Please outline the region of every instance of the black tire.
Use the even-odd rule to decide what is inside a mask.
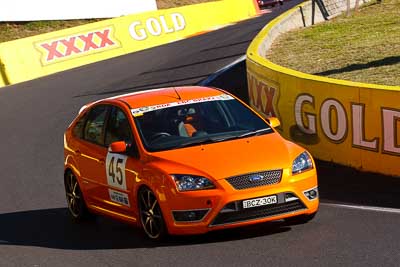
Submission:
[[[77,222],[85,221],[89,219],[93,218],[93,215],[89,212],[87,208],[78,182],[74,174],[69,170],[65,175],[64,183],[68,207],[68,211],[72,219]]]
[[[156,197],[152,191],[148,187],[144,187],[139,190],[138,195],[138,199],[139,213],[141,225],[143,229],[146,236],[152,240],[160,240],[164,239],[167,233],[165,223],[160,206]]]
[[[310,214],[305,214],[292,217],[291,217],[284,219],[287,224],[291,225],[295,225],[304,224],[310,221],[316,216],[317,212]]]

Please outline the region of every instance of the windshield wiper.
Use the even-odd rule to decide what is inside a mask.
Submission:
[[[215,138],[208,137],[203,139],[199,139],[189,140],[186,142],[184,142],[177,146],[179,148],[191,146],[195,145],[208,144],[212,143],[221,142],[234,139],[242,138],[250,136],[262,135],[263,134],[272,132],[272,128],[263,128],[258,130],[252,131],[250,131],[240,135],[231,135],[227,137],[223,137]]]
[[[259,129],[254,131],[250,131],[241,135],[238,136],[238,138],[241,138],[251,136],[257,136],[265,133],[269,133],[271,132],[271,128],[261,128],[263,129]]]
[[[202,139],[198,139],[190,140],[186,142],[184,142],[178,145],[177,147],[182,148],[182,147],[186,147],[195,145],[206,144],[217,142],[219,141],[214,139],[207,137],[209,138]]]

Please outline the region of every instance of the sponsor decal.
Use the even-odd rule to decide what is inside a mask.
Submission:
[[[141,41],[145,40],[150,36],[159,36],[163,34],[168,34],[184,30],[186,26],[185,18],[182,14],[178,13],[173,13],[166,16],[162,15],[158,17],[151,17],[144,21],[133,21],[129,27],[129,32],[132,38],[137,41]]]
[[[400,156],[400,109],[391,107],[380,106],[380,110],[376,111],[379,116],[371,118],[368,117],[368,104],[364,103],[345,101],[329,97],[321,99],[318,97],[308,93],[302,93],[294,96],[293,105],[291,100],[283,105],[287,106],[294,111],[294,122],[287,133],[294,141],[309,145],[315,145],[319,143],[323,140],[336,144],[341,144],[349,140],[352,148],[371,151],[394,156]],[[265,117],[273,116],[280,117],[278,111],[278,102],[280,95],[279,86],[276,82],[270,81],[264,77],[260,78],[253,73],[248,71],[248,77],[250,104],[254,108]],[[378,124],[371,120],[379,120],[381,125],[378,132],[375,128],[368,132],[368,128]]]
[[[249,94],[251,106],[257,110],[260,113],[266,117],[280,117],[278,111],[279,89],[279,85],[275,82],[264,79],[261,82],[255,75],[248,71],[248,76]]]
[[[207,97],[200,98],[196,99],[184,100],[178,102],[174,102],[156,105],[143,107],[132,109],[131,110],[132,115],[136,117],[140,116],[147,112],[163,109],[171,107],[185,105],[190,104],[194,104],[202,102],[217,101],[219,100],[222,101],[235,99],[231,96],[226,94],[222,94],[222,95]]]
[[[110,200],[117,203],[122,204],[122,205],[130,207],[130,204],[128,194],[117,191],[110,189],[109,188],[109,192]]]
[[[114,36],[114,29],[111,25],[105,28],[92,30],[81,33],[56,38],[35,43],[35,47],[42,54],[41,61],[43,66],[75,58],[120,47],[120,43]]]
[[[345,106],[339,99],[329,98],[322,101],[320,107],[316,106],[316,102],[313,95],[308,94],[301,94],[296,97],[294,109],[295,117],[295,122],[299,130],[305,134],[310,135],[318,135],[318,122],[323,135],[329,142],[336,143],[343,143],[351,134],[352,147],[359,149],[367,150],[377,152],[381,151],[384,154],[388,154],[396,156],[400,156],[400,110],[387,107],[380,107],[381,129],[382,134],[379,136],[366,136],[366,121],[365,111],[367,107],[365,103],[349,103]],[[306,106],[309,111],[305,112]]]

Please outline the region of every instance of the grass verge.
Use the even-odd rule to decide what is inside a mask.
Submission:
[[[381,4],[374,2],[361,7],[360,12],[352,12],[351,16],[342,15],[330,21],[307,28],[299,29],[283,34],[277,38],[267,56],[274,63],[306,73],[347,80],[369,83],[389,85],[400,85],[400,0],[383,0]]]
[[[88,20],[78,20],[56,21],[46,21],[24,22],[0,22],[0,43],[40,34],[54,31],[89,23],[94,22],[101,20],[102,19],[90,19]],[[214,1],[212,0],[157,0],[157,5],[159,9],[163,9],[182,6],[192,4]]]

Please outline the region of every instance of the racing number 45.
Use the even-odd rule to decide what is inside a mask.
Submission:
[[[127,159],[127,156],[125,155],[110,153],[107,154],[106,162],[106,166],[107,182],[109,186],[115,187],[121,189],[126,190],[126,186],[125,167]]]
[[[119,185],[122,185],[123,181],[123,175],[121,167],[122,162],[123,164],[123,159],[120,158],[116,159],[115,167],[114,169],[114,165],[115,157],[111,157],[111,159],[108,168],[109,176],[111,176],[114,184],[116,179]]]

